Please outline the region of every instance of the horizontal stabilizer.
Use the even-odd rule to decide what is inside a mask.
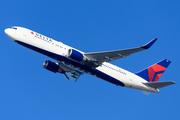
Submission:
[[[152,82],[142,83],[145,85],[156,89],[168,86],[173,84],[177,84],[175,82],[171,81],[166,81],[162,82]]]

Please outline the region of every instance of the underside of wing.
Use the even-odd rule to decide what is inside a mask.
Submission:
[[[145,45],[140,47],[127,49],[120,50],[110,51],[104,52],[88,53],[83,54],[89,58],[94,61],[98,61],[98,64],[101,64],[103,62],[108,62],[112,61],[128,56],[132,54],[140,51],[145,50],[151,47],[157,39],[157,38],[154,39]]]

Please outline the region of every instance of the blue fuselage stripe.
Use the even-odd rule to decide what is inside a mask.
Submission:
[[[123,83],[120,81],[100,71],[96,69],[92,69],[88,67],[82,65],[63,56],[56,54],[40,48],[36,47],[20,41],[16,40],[15,42],[23,46],[33,50],[40,53],[52,58],[62,62],[62,60],[65,64],[70,65],[72,65],[79,68],[85,72],[87,73],[91,73],[92,75],[96,75],[95,76],[105,80],[109,82],[117,85],[125,87],[123,86],[125,86],[124,83]]]

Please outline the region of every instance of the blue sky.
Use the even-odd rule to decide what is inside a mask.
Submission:
[[[28,1],[20,0],[13,1],[9,0],[1,0],[0,8],[1,24],[0,30],[1,44],[0,53],[1,57],[0,78],[0,120],[69,120],[73,119],[84,120],[97,120],[101,119],[106,120],[113,119],[117,120],[120,119],[127,120],[131,119],[154,120],[161,119],[165,120],[174,119],[180,119],[179,108],[180,104],[179,83],[179,73],[178,66],[180,66],[179,48],[180,44],[180,38],[179,34],[180,28],[180,14],[179,0],[128,0],[124,1],[116,0],[111,1],[107,0],[62,0],[57,1],[55,0],[38,1],[32,0]],[[157,36],[158,40],[149,50],[137,53],[111,63],[135,73],[165,58],[171,60],[172,62],[166,71],[162,76],[159,81],[175,81],[177,84],[160,89],[162,92],[157,94],[153,93],[146,97],[141,91],[119,87],[92,76],[85,74],[79,78],[77,82],[70,81],[66,80],[64,76],[60,74],[54,74],[44,69],[42,65],[45,60],[51,59],[47,57],[16,44],[5,35],[4,29],[13,26],[19,26],[28,28],[71,46],[86,52],[93,52],[113,50],[135,47],[141,46]]]

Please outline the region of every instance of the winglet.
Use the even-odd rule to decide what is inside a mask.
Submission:
[[[149,48],[156,42],[157,38],[154,38],[154,39],[145,45],[140,48],[147,49]]]

